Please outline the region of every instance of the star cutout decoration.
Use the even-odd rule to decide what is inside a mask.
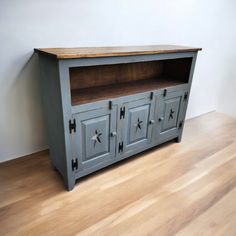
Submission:
[[[97,130],[95,130],[95,134],[93,135],[91,139],[94,141],[94,148],[96,144],[97,143],[101,143],[100,135],[101,137],[102,133],[101,133]]]
[[[142,121],[138,118],[138,120],[136,124],[135,123],[136,131],[137,132],[139,130],[141,130],[141,124],[144,122]]]
[[[173,116],[173,114],[176,112],[171,109],[169,116],[169,118],[168,120],[175,118]]]

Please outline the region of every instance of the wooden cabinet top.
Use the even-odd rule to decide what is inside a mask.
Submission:
[[[148,46],[133,46],[111,47],[90,47],[68,48],[36,48],[35,51],[58,59],[62,59],[85,58],[104,57],[119,56],[139,55],[158,54],[166,53],[187,52],[192,52],[196,51],[201,50],[201,48],[197,48],[181,46],[171,45],[150,45]]]

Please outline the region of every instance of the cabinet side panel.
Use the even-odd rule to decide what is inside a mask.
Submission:
[[[196,62],[197,57],[197,53],[198,52],[194,53],[192,60],[190,72],[189,76],[188,83],[187,98],[185,100],[185,104],[180,115],[182,121],[186,121],[185,120],[187,109],[188,103],[191,89],[193,76]],[[182,138],[182,135],[184,126],[184,122],[183,123],[182,128],[180,130],[179,135],[177,139],[178,142],[180,142]]]
[[[58,61],[41,55],[39,57],[40,61],[41,77],[41,92],[43,104],[44,112],[44,116],[46,120],[49,147],[50,151],[50,156],[52,163],[59,171],[64,176],[66,172],[66,159],[65,150],[64,129],[63,120],[62,107],[60,87],[59,73],[58,68]]]

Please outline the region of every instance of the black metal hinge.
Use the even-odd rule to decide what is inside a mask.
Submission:
[[[167,89],[164,89],[163,96],[166,97],[167,93]]]
[[[151,92],[150,95],[150,100],[153,100],[154,92]]]
[[[188,98],[188,92],[185,92],[184,96],[184,100],[185,102]]]
[[[112,108],[112,101],[109,101],[108,106],[109,106],[109,110],[113,109]]]
[[[121,107],[120,110],[120,119],[124,119],[125,117],[125,107]]]
[[[183,126],[183,121],[180,121],[178,129],[179,128],[180,130]]]
[[[69,130],[71,134],[73,129],[74,132],[76,132],[76,121],[77,120],[73,119],[73,123],[70,119],[69,122]]]
[[[123,141],[121,143],[120,141],[118,147],[118,151],[119,153],[123,152]]]
[[[78,159],[76,158],[71,160],[72,167],[72,171],[74,171],[78,169]]]

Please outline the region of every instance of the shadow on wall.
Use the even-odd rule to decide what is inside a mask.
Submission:
[[[3,113],[7,116],[3,119],[4,123],[11,127],[3,127],[4,133],[1,134],[4,140],[3,146],[3,150],[0,151],[0,162],[6,160],[33,153],[47,148],[46,130],[43,115],[42,103],[40,93],[40,71],[38,58],[37,54],[32,54],[16,77],[11,81],[13,81],[7,89],[6,98],[7,103],[5,108],[6,112]],[[15,65],[19,64],[19,62],[15,61]],[[22,61],[22,57],[18,60]]]

